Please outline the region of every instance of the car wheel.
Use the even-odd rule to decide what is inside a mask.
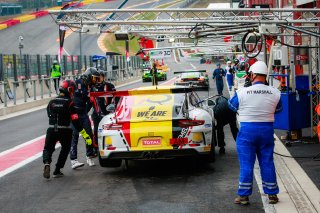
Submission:
[[[204,156],[203,156],[202,160],[203,160],[207,163],[211,163],[215,161],[215,154],[216,138],[216,133],[214,125],[214,124],[213,122],[212,131],[212,139],[211,146],[209,154],[208,154]]]
[[[102,159],[99,154],[99,162],[101,167],[120,167],[122,163],[122,160],[120,159]]]

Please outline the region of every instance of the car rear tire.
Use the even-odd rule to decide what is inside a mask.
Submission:
[[[101,167],[120,167],[122,163],[122,160],[120,159],[102,159],[99,154],[99,162]]]
[[[204,159],[207,163],[211,163],[215,162],[215,147],[217,143],[216,138],[216,133],[214,125],[214,123],[212,123],[212,138],[210,151],[208,155],[204,156]]]

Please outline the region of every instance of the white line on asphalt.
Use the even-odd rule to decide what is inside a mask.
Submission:
[[[190,65],[194,68],[192,69],[197,69],[196,66],[194,66],[191,62]]]

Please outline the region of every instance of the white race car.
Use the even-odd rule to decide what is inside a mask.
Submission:
[[[98,129],[99,163],[103,167],[119,167],[123,159],[129,160],[134,159],[157,159],[172,158],[184,156],[199,156],[207,162],[213,162],[215,158],[215,142],[216,138],[214,129],[213,106],[214,102],[210,100],[201,101],[196,93],[192,88],[177,86],[154,86],[141,88],[134,90],[99,93],[99,95],[92,93],[91,96],[106,96],[121,97],[117,106],[113,104],[108,105],[107,110],[112,112],[101,120]]]

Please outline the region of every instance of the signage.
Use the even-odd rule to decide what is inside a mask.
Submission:
[[[304,65],[309,64],[309,59],[308,48],[304,47],[298,47],[300,48],[295,48],[294,51],[294,64],[297,65]]]
[[[273,65],[278,65],[276,66],[284,65],[284,66],[289,64],[288,61],[288,48],[285,46],[274,46],[273,49]]]
[[[151,59],[155,59],[170,58],[172,55],[172,51],[167,49],[168,50],[151,50],[149,53]]]

